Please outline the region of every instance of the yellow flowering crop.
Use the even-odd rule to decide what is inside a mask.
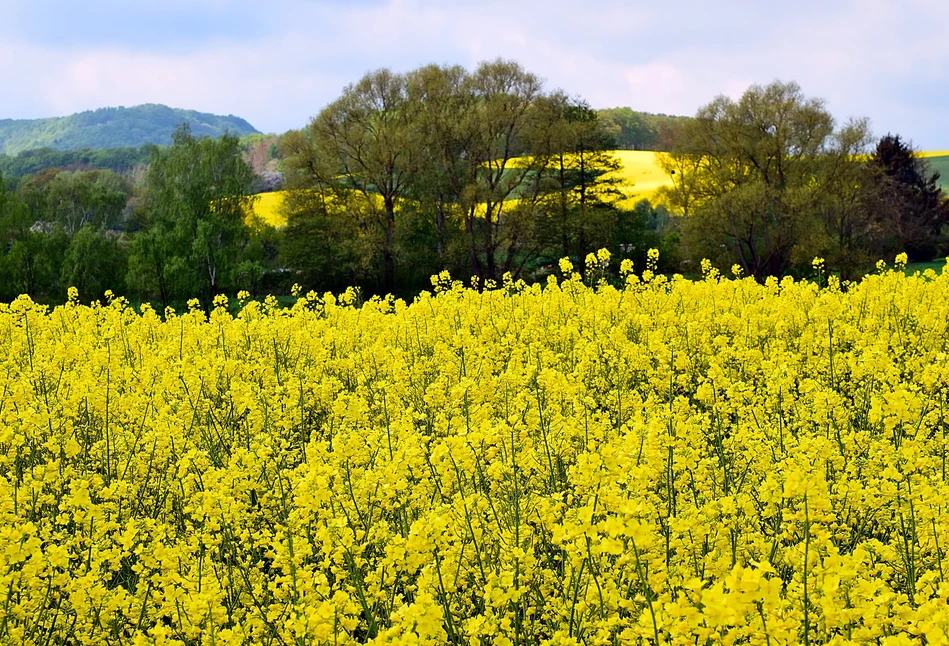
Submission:
[[[273,192],[263,193],[258,195],[253,207],[254,214],[267,224],[276,227],[281,227],[286,225],[286,217],[282,211],[287,192],[285,191],[275,191]]]
[[[497,290],[468,290],[445,274],[414,302],[307,293],[290,310],[240,297],[244,309],[233,317],[222,298],[208,316],[199,306],[163,319],[149,308],[136,313],[120,298],[86,307],[75,301],[51,310],[22,297],[0,310],[0,644],[644,644],[947,643],[949,632],[949,530],[947,464],[949,453],[949,274],[881,272],[841,290],[839,283],[732,280],[705,266],[703,281],[627,275],[623,288],[586,284],[568,267],[542,287],[509,280]]]

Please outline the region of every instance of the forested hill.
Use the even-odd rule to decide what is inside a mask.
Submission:
[[[617,107],[597,110],[598,121],[600,128],[614,139],[617,148],[629,150],[641,150],[668,151],[672,149],[677,129],[681,124],[690,119],[689,117],[634,111],[631,107]]]
[[[24,150],[43,148],[66,150],[114,148],[137,148],[144,144],[169,145],[175,128],[183,122],[189,122],[193,135],[217,137],[227,132],[242,136],[259,132],[244,119],[232,115],[222,116],[190,110],[178,109],[158,104],[146,104],[133,107],[103,108],[62,117],[20,120],[0,119],[0,153],[12,155]]]

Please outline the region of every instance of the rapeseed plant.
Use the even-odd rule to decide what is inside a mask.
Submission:
[[[882,270],[854,284],[725,278],[707,262],[700,282],[655,274],[658,252],[651,250],[642,276],[624,261],[622,286],[580,278],[568,260],[544,287],[506,278],[498,289],[471,289],[441,273],[415,302],[309,292],[289,309],[239,293],[240,314],[229,314],[227,298],[217,297],[209,314],[193,302],[184,313],[134,310],[120,297],[83,307],[72,289],[66,305],[51,309],[21,297],[0,310],[0,642],[22,644],[521,644],[732,643],[935,644],[949,641],[947,432],[949,428],[949,275]],[[610,257],[600,252],[584,263],[600,277]]]

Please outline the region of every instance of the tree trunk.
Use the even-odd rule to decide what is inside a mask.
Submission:
[[[494,244],[493,225],[492,220],[493,202],[486,202],[484,246],[486,271],[485,279],[496,279],[496,266]]]
[[[208,255],[207,259],[210,293],[208,298],[213,298],[217,291],[217,283],[216,279],[217,275],[216,268],[210,255]]]
[[[383,256],[383,290],[388,294],[393,293],[394,289],[395,269],[393,247],[394,249],[395,227],[394,198],[390,195],[384,196],[384,203],[386,215],[386,229]]]
[[[479,289],[483,289],[484,278],[482,265],[478,256],[474,229],[475,207],[471,207],[465,217],[466,227],[466,232],[468,236],[469,242],[470,262],[472,275],[478,277],[480,282]]]
[[[437,252],[440,268],[445,269],[444,253],[445,239],[445,229],[446,215],[445,200],[440,197],[436,217],[436,236]]]
[[[34,299],[38,297],[38,282],[35,269],[35,264],[31,255],[26,258],[24,265],[27,287],[27,294]]]
[[[586,264],[585,259],[588,252],[587,249],[586,229],[587,225],[586,200],[586,175],[585,160],[582,150],[579,154],[580,170],[579,223],[578,232],[579,230],[579,259],[582,275],[586,277]]]
[[[564,154],[559,154],[560,199],[562,228],[562,253],[563,257],[569,257],[569,220],[567,200],[567,191],[564,161]]]
[[[163,310],[167,308],[169,304],[169,295],[167,285],[165,280],[163,266],[159,260],[155,265],[156,275],[159,291],[159,296],[162,303]]]

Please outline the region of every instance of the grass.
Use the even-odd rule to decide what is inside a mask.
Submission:
[[[938,182],[943,190],[949,192],[949,150],[945,154],[928,156],[924,154],[922,156],[927,157],[927,162],[932,170],[938,172],[940,175]]]
[[[911,263],[907,264],[904,270],[906,275],[911,276],[917,272],[922,273],[929,269],[933,270],[938,274],[942,274],[947,263],[946,259],[937,259],[932,261]]]

